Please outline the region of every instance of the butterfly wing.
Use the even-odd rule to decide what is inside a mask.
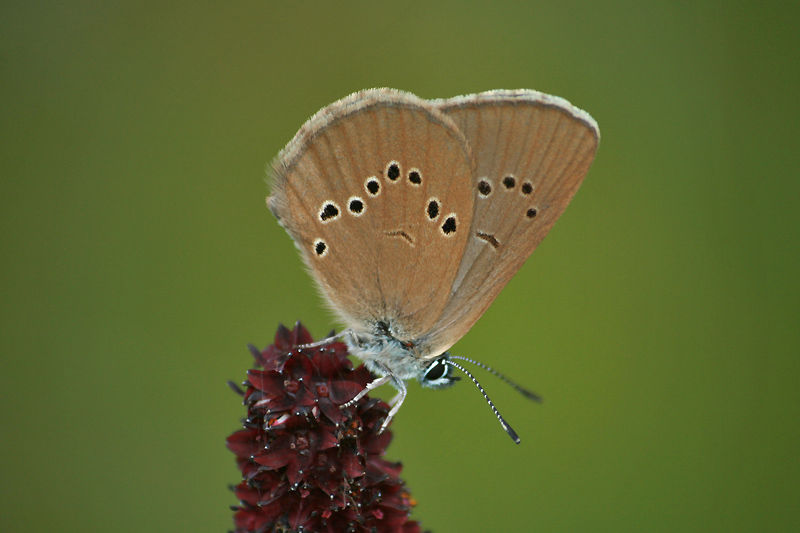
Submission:
[[[446,350],[466,333],[483,314],[498,294],[546,235],[574,195],[592,163],[599,141],[599,132],[596,122],[587,114],[562,99],[533,91],[496,91],[432,102],[455,122],[470,144],[476,167],[472,185],[475,207],[470,233],[448,302],[429,336],[431,357]]]
[[[473,211],[471,184],[473,167],[468,144],[451,119],[430,104],[410,94],[388,89],[374,89],[354,94],[327,107],[312,117],[278,156],[272,167],[272,194],[268,199],[269,207],[292,238],[331,306],[348,326],[358,331],[371,330],[380,320],[390,324],[394,335],[401,340],[415,339],[430,330],[446,305],[467,240]]]

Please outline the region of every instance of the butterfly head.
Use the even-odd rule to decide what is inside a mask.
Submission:
[[[418,379],[422,386],[429,388],[438,389],[447,388],[454,385],[461,378],[457,376],[453,376],[453,367],[448,363],[449,353],[445,352],[440,356],[430,362]]]
[[[351,353],[364,361],[366,367],[374,374],[381,376],[389,375],[398,380],[417,379],[423,387],[438,389],[450,387],[461,378],[452,375],[454,371],[448,362],[450,353],[446,352],[434,357],[428,355],[425,343],[418,340],[400,340],[393,320],[383,320],[378,322],[367,331],[356,332],[352,331],[343,337],[350,349]]]

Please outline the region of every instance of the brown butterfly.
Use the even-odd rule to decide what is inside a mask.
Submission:
[[[423,386],[438,388],[453,385],[450,367],[460,368],[478,385],[506,431],[517,443],[520,439],[500,415],[473,376],[454,361],[447,350],[472,327],[552,227],[578,189],[593,160],[600,138],[595,120],[563,99],[530,90],[499,90],[441,100],[424,100],[410,93],[389,89],[372,89],[355,93],[322,109],[308,120],[272,164],[272,192],[267,205],[294,241],[328,304],[348,328],[339,335],[374,374],[379,375],[353,402],[374,388],[390,381],[399,391],[383,427],[387,425],[406,397],[405,379],[417,378]],[[511,383],[532,399],[538,397]]]

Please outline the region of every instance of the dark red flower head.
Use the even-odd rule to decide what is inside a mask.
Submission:
[[[299,322],[292,331],[280,325],[274,343],[260,352],[251,346],[256,362],[264,370],[250,370],[243,394],[248,411],[243,428],[227,438],[227,446],[235,455],[244,480],[233,489],[241,503],[234,508],[236,532],[297,532],[420,533],[419,523],[407,520],[413,501],[399,476],[402,466],[382,458],[392,437],[391,431],[378,432],[389,410],[387,403],[366,396],[350,407],[340,408],[361,391],[372,378],[363,365],[354,370],[343,343],[331,342],[315,348],[297,348],[314,340]]]

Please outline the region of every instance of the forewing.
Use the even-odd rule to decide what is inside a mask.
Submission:
[[[369,329],[381,320],[393,325],[393,334],[401,340],[415,339],[431,329],[447,303],[469,233],[473,211],[471,155],[465,139],[451,119],[426,102],[410,94],[385,88],[359,92],[322,110],[309,120],[273,163],[272,195],[268,199],[269,207],[293,239],[331,306],[349,326],[359,330]]]
[[[434,355],[447,349],[466,333],[480,317],[549,231],[574,195],[592,163],[599,141],[599,129],[590,116],[562,99],[533,91],[492,91],[487,93],[431,102],[453,119],[470,144],[476,167],[472,185],[475,201],[475,210],[465,251],[447,303],[430,336],[430,354]]]

